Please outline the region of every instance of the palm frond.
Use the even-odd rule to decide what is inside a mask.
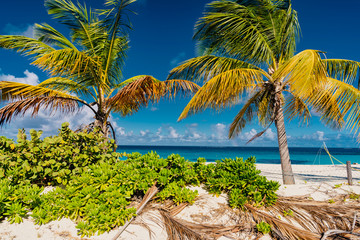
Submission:
[[[263,127],[268,128],[275,119],[276,112],[278,111],[280,106],[284,105],[284,96],[282,93],[274,94],[274,87],[272,83],[267,82],[263,83],[264,93],[259,103],[258,104],[258,109],[257,114],[259,122]]]
[[[163,86],[163,96],[165,97],[174,98],[177,96],[181,96],[185,97],[190,96],[195,93],[200,89],[200,86],[190,81],[174,79],[172,80],[167,80],[161,83]]]
[[[320,114],[322,122],[330,127],[335,129],[339,129],[343,127],[345,123],[344,119],[345,115],[341,110],[337,97],[334,94],[335,90],[329,87],[328,83],[325,84],[321,85],[313,91],[306,100],[306,104],[312,106],[315,111]]]
[[[26,56],[34,55],[34,58],[43,56],[43,55],[51,52],[55,49],[41,41],[31,38],[23,36],[7,35],[1,35],[0,38],[0,48],[10,49],[15,50],[20,53]]]
[[[194,38],[200,41],[203,47],[207,48],[207,52],[211,52],[219,54],[223,54],[248,61],[256,64],[263,63],[270,63],[274,61],[275,55],[272,46],[275,45],[274,37],[269,26],[271,23],[263,16],[269,9],[264,6],[260,8],[264,11],[261,15],[259,10],[252,6],[245,6],[233,1],[214,1],[208,5],[205,14],[196,24],[196,31]]]
[[[143,79],[147,77],[147,75],[139,75],[135,76],[123,81],[124,82],[119,83],[115,85],[114,84],[114,89],[120,89],[124,87],[133,82]],[[161,81],[154,78],[154,80],[158,81],[159,82]]]
[[[80,100],[75,96],[73,96],[68,93],[64,91],[61,91],[49,89],[41,86],[35,86],[27,84],[21,83],[4,81],[0,81],[0,89],[2,92],[2,100],[15,100],[28,98],[41,97],[56,97],[67,98],[75,100]]]
[[[228,236],[235,232],[247,231],[251,230],[247,223],[247,222],[238,224],[240,225],[230,226],[219,225],[199,224],[189,222],[176,218],[172,215],[163,209],[158,209],[164,221],[165,228],[168,236],[168,240],[207,240],[218,239],[222,236]]]
[[[108,45],[105,52],[106,55],[104,59],[104,77],[103,81],[107,81],[108,77],[110,74],[111,68],[114,64],[113,63],[114,56],[118,57],[121,63],[120,57],[124,55],[125,50],[127,50],[127,40],[125,45],[123,44],[118,44],[124,35],[124,26],[129,27],[130,25],[123,20],[124,16],[128,6],[137,0],[107,0],[104,4],[113,8],[102,11],[102,14],[106,14],[106,17],[103,22],[104,22],[104,26],[107,30],[108,36]]]
[[[101,35],[102,30],[99,26],[98,18],[94,12],[86,7],[86,5],[82,6],[79,2],[77,5],[68,0],[45,0],[45,6],[47,9],[49,14],[51,15],[60,22],[68,26],[71,30],[72,40],[77,41],[84,47],[88,50],[94,52],[95,45],[94,41]]]
[[[233,121],[230,127],[228,136],[230,137],[228,138],[233,138],[239,134],[245,126],[247,123],[251,122],[259,107],[259,104],[265,96],[266,95],[266,91],[262,90],[263,91],[258,91],[254,93],[254,94],[245,104],[236,116]]]
[[[54,90],[55,90],[63,92],[75,93],[77,95],[84,95],[86,96],[91,95],[96,101],[96,98],[90,90],[86,87],[76,82],[66,78],[58,77],[53,77],[55,78],[50,78],[44,81],[36,86]]]
[[[84,24],[88,24],[90,15],[89,17],[87,10],[86,12],[86,7],[82,7],[79,3],[77,7],[76,5],[70,1],[66,0],[45,0],[45,6],[48,11],[48,14],[52,15],[54,19],[58,19],[59,22],[64,24],[68,26],[73,29],[80,29],[82,28]]]
[[[236,69],[247,68],[261,70],[256,66],[246,62],[239,60],[231,58],[225,57],[221,57],[210,55],[206,55],[204,56],[197,57],[188,60],[179,66],[171,70],[168,79],[183,79],[197,81],[201,81],[202,78],[204,82],[206,82],[215,76],[223,72]]]
[[[142,211],[156,194],[157,192],[158,194],[159,190],[156,186],[156,182],[152,187],[148,189],[142,200],[138,206],[137,207],[136,215],[138,216],[139,215],[143,212]],[[135,218],[136,217],[133,217],[123,225],[118,231],[112,239],[113,240],[117,240],[120,235],[124,232],[129,225]]]
[[[299,118],[301,123],[307,124],[311,116],[310,110],[308,108],[305,102],[300,98],[295,95],[290,94],[286,99],[285,103],[286,103],[285,107],[284,108],[284,114],[290,121],[296,117],[298,117]]]
[[[263,221],[267,223],[271,226],[273,232],[279,233],[279,234],[282,238],[283,239],[293,239],[312,240],[316,240],[320,239],[321,235],[316,233],[314,233],[308,230],[305,230],[287,222],[279,219],[278,216],[273,215],[268,212],[263,211],[250,205],[246,204],[245,203],[245,207],[250,213],[253,217],[255,221],[255,222],[259,223]]]
[[[35,24],[34,30],[34,34],[35,38],[47,44],[57,46],[61,48],[71,48],[76,49],[76,48],[72,42],[70,41],[63,35],[55,29],[49,25],[45,23],[46,24]]]
[[[272,11],[270,16],[272,24],[272,30],[276,40],[276,46],[274,51],[276,54],[276,58],[278,62],[282,62],[289,59],[294,55],[296,48],[296,42],[300,34],[300,26],[298,21],[297,12],[292,9],[290,4],[284,4],[288,5],[281,10]],[[278,1],[278,4],[285,3],[282,1]]]
[[[160,211],[161,214],[164,220],[164,223],[165,227],[168,237],[169,240],[176,240],[180,239],[189,240],[201,240],[210,239],[205,236],[201,234],[198,233],[179,221],[175,220],[172,216],[164,211]]]
[[[122,71],[123,66],[124,66],[127,55],[126,53],[129,47],[128,42],[129,44],[129,40],[127,36],[121,36],[123,37],[118,37],[114,39],[114,45],[112,51],[108,56],[108,51],[102,51],[102,52],[101,56],[104,61],[103,62],[103,69],[106,69],[106,65],[104,65],[108,62],[106,61],[109,57],[109,68],[107,78],[105,81],[108,82],[113,85],[119,83],[123,76]],[[107,47],[110,47],[111,42],[110,44],[109,40],[106,40],[104,45],[104,49],[107,49]]]
[[[36,60],[32,63],[37,66],[44,70],[49,71],[51,75],[55,76],[66,77],[70,76],[74,76],[74,80],[78,80],[78,83],[87,86],[101,86],[107,89],[109,87],[101,81],[101,76],[102,72],[101,63],[99,59],[88,56],[86,53],[73,49],[60,49],[44,55]],[[85,78],[86,75],[90,77]]]
[[[267,208],[267,211],[274,217],[283,216],[285,212],[292,213],[286,217],[284,217],[287,221],[289,223],[300,226],[302,228],[299,232],[300,234],[296,236],[299,239],[303,239],[300,235],[302,231],[308,231],[318,235],[321,235],[331,229],[351,230],[354,216],[354,213],[360,210],[359,204],[353,203],[349,204],[337,203],[331,204],[327,202],[321,202],[298,197],[279,197],[275,205]],[[360,224],[356,222],[357,229],[360,225]],[[280,229],[277,229],[281,232],[284,232]]]
[[[207,108],[221,109],[222,108],[233,105],[241,98],[244,93],[249,92],[257,86],[258,83],[263,83],[262,76],[265,72],[253,69],[234,69],[219,74],[214,77],[210,80],[204,84],[194,96],[185,108],[180,116],[178,120],[186,118],[189,114],[193,114],[202,111]]]
[[[64,113],[69,113],[74,112],[79,109],[79,104],[78,100],[70,98],[59,97],[55,96],[49,97],[34,97],[28,98],[7,104],[7,105],[0,109],[0,125],[10,122],[12,118],[18,115],[24,116],[26,112],[31,112],[31,116],[36,116],[41,108],[43,110],[49,109],[53,112],[56,111],[60,111]]]
[[[359,132],[360,124],[360,101],[359,103],[360,95],[360,91],[354,87],[346,83],[332,78],[328,78],[328,81],[326,87],[327,89],[332,95],[336,100],[337,105],[342,115],[346,117],[345,126],[355,133]],[[314,101],[315,104],[322,101],[324,99],[321,97],[319,97],[317,102]]]
[[[353,82],[359,78],[360,64],[360,62],[348,60],[340,59],[325,59],[321,61],[323,61],[326,67],[329,77],[343,81],[349,84],[353,84]]]
[[[272,77],[277,81],[283,81],[284,79],[284,84],[288,84],[292,92],[296,92],[297,95],[301,97],[306,97],[311,91],[311,89],[315,88],[319,84],[326,82],[327,76],[326,68],[322,61],[318,51],[314,50],[306,50],[301,52],[279,66],[279,67],[274,73]]]
[[[123,115],[124,116],[135,112],[139,110],[143,106],[147,106],[149,102],[156,102],[160,100],[164,93],[164,88],[160,81],[150,76],[145,76],[136,79],[132,79],[132,81],[128,81],[128,84],[123,87],[112,97],[107,100],[107,104],[110,109]]]

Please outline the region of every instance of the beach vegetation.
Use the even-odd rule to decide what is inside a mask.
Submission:
[[[264,234],[267,234],[271,232],[271,226],[267,223],[263,221],[262,221],[256,225],[256,229],[260,232]]]
[[[203,185],[209,192],[217,195],[224,194],[229,195],[229,205],[233,208],[245,209],[245,205],[257,207],[274,205],[277,198],[275,192],[279,187],[279,183],[271,181],[260,175],[260,171],[256,169],[254,157],[244,160],[243,158],[219,160],[216,164],[206,164],[206,160],[201,158],[196,162],[191,162],[176,154],[172,154],[165,158],[161,158],[154,151],[144,155],[138,153],[126,154],[126,159],[122,160],[123,154],[111,151],[113,141],[104,141],[105,138],[101,132],[75,132],[70,129],[68,123],[63,123],[58,135],[41,139],[41,131],[30,130],[30,140],[23,130],[19,130],[17,142],[4,137],[0,137],[0,174],[0,219],[7,218],[12,223],[21,223],[22,219],[31,216],[37,224],[45,224],[51,221],[63,218],[69,218],[76,222],[80,235],[85,236],[104,233],[118,226],[122,226],[130,219],[136,215],[135,202],[144,197],[150,188],[156,187],[158,192],[153,198],[154,202],[171,202],[175,205],[194,203],[199,194],[197,190],[188,187]],[[52,187],[52,191],[44,191],[46,187]]]
[[[194,38],[198,43],[199,56],[186,61],[171,71],[167,79],[185,79],[203,83],[202,87],[193,97],[180,115],[179,120],[209,108],[219,110],[229,107],[238,106],[242,99],[246,100],[231,124],[228,136],[233,139],[256,117],[264,130],[253,136],[249,142],[262,135],[274,124],[277,130],[278,143],[284,184],[294,184],[295,182],[291,164],[285,128],[285,119],[292,120],[299,117],[301,123],[307,124],[312,110],[318,113],[324,125],[337,129],[347,127],[357,133],[360,127],[360,106],[358,102],[360,91],[351,85],[357,80],[360,64],[355,61],[339,59],[327,59],[323,51],[315,50],[306,50],[296,53],[296,45],[300,30],[297,12],[292,8],[291,1],[287,0],[276,1],[272,0],[240,1],[223,0],[210,2],[206,7],[203,17],[198,20],[195,26]]]
[[[293,212],[290,208],[289,210],[285,210],[283,211],[283,215],[284,217],[289,216],[293,216]]]
[[[17,143],[2,136],[0,152],[8,157],[1,159],[6,162],[18,155],[22,162],[35,162],[36,154],[28,153],[28,145],[32,144],[42,152],[57,152],[59,144],[67,143],[78,147],[81,154],[90,151],[92,155],[109,155],[104,159],[98,156],[79,172],[66,172],[66,182],[55,179],[46,183],[43,178],[21,177],[25,173],[15,160],[0,166],[3,175],[0,179],[0,220],[6,219],[12,223],[18,223],[31,216],[35,224],[43,224],[66,217],[76,222],[79,236],[90,236],[103,233],[122,225],[135,216],[141,214],[136,207],[142,203],[151,189],[155,189],[156,195],[150,197],[149,207],[159,211],[166,225],[168,236],[194,234],[199,237],[203,233],[212,233],[219,236],[225,232],[239,231],[239,225],[222,227],[211,225],[190,223],[174,217],[172,211],[179,212],[184,206],[195,202],[199,194],[196,189],[188,186],[201,186],[216,195],[227,195],[230,207],[238,209],[222,208],[225,212],[234,211],[244,225],[241,229],[254,230],[265,234],[269,233],[275,237],[282,236],[291,239],[319,239],[323,233],[329,229],[348,229],[353,223],[353,218],[348,213],[359,211],[359,206],[355,204],[345,204],[333,199],[326,203],[299,197],[283,197],[275,195],[280,183],[266,180],[255,167],[255,159],[225,159],[213,164],[207,164],[205,159],[199,158],[197,162],[189,162],[179,155],[173,154],[164,159],[154,152],[143,155],[139,153],[126,154],[126,159],[121,160],[118,155],[107,148],[102,152],[92,152],[93,146],[97,146],[102,150],[98,142],[90,139],[105,138],[101,133],[76,133],[68,129],[68,124],[64,124],[57,135],[48,139],[57,139],[63,136],[65,140],[58,141],[49,145],[47,140],[41,140],[39,131],[31,131],[32,138],[28,140],[21,130]],[[38,176],[38,165],[26,172],[27,176]],[[54,160],[61,163],[61,157],[67,159],[68,155],[56,155]],[[44,163],[50,159],[37,158],[37,162]],[[355,195],[345,197],[358,200]],[[109,141],[98,141],[111,145]],[[69,148],[62,144],[64,150]],[[17,176],[15,170],[19,171]]]
[[[359,200],[360,196],[360,195],[352,192],[352,193],[349,194],[349,199],[355,200]]]
[[[277,181],[270,181],[266,179],[266,177],[260,175],[261,171],[256,168],[254,156],[244,160],[241,158],[220,160],[216,161],[216,164],[211,164],[205,165],[202,158],[201,160],[195,164],[199,176],[204,176],[202,180],[207,190],[211,193],[217,195],[224,193],[228,194],[229,198],[229,205],[233,208],[243,208],[246,203],[248,203],[259,207],[261,206],[272,205],[276,202],[277,196],[275,192],[279,189],[280,185]]]
[[[36,184],[40,186],[55,185],[61,184],[66,185],[73,175],[81,174],[82,172],[87,170],[88,166],[102,162],[114,163],[122,154],[113,151],[114,145],[114,140],[106,141],[104,137],[98,130],[90,133],[84,132],[75,132],[70,129],[68,123],[63,123],[61,128],[57,136],[52,136],[41,139],[42,131],[30,130],[30,139],[28,139],[24,130],[20,128],[17,138],[17,143],[5,137],[0,137],[0,178],[5,178],[11,180],[13,184]]]
[[[97,127],[107,137],[112,135],[115,139],[115,132],[109,120],[111,113],[116,113],[122,116],[127,116],[136,112],[141,108],[164,97],[172,98],[176,95],[186,95],[197,90],[198,86],[191,82],[183,80],[175,80],[161,81],[149,75],[138,75],[125,80],[122,69],[125,63],[127,50],[129,49],[129,41],[128,32],[132,28],[127,16],[131,10],[130,5],[136,0],[105,0],[106,9],[91,9],[79,3],[75,4],[69,0],[45,0],[45,6],[49,15],[69,28],[70,39],[65,36],[48,24],[35,24],[34,31],[34,38],[14,35],[0,35],[0,48],[14,50],[26,56],[32,56],[32,64],[49,73],[50,78],[35,86],[23,83],[4,81],[0,81],[0,88],[1,100],[10,102],[0,109],[0,125],[10,122],[14,116],[30,113],[33,117],[37,115],[39,111],[46,110],[53,112],[72,113],[78,111],[81,107],[90,109],[94,115],[94,122],[89,124],[86,128],[91,130]]]

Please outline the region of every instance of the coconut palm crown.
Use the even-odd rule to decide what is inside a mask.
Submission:
[[[240,99],[246,96],[247,100],[234,119],[229,129],[229,138],[235,138],[253,118],[257,116],[259,123],[266,129],[252,138],[260,137],[274,122],[277,129],[278,141],[284,184],[295,184],[291,166],[284,121],[284,116],[291,120],[297,116],[302,123],[308,123],[311,108],[319,113],[323,122],[330,127],[339,129],[346,126],[357,132],[360,125],[359,91],[351,85],[358,75],[359,69],[359,63],[354,61],[338,59],[326,59],[324,53],[316,50],[305,50],[295,55],[295,49],[300,29],[296,11],[292,9],[290,0],[240,0],[236,1],[224,0],[211,2],[207,7],[203,17],[196,22],[194,39],[198,40],[198,45],[200,56],[188,60],[172,70],[168,79],[186,79],[196,81],[202,81],[203,85],[184,109],[179,119],[183,119],[190,115],[208,108],[220,109],[230,106],[237,105]]]
[[[123,81],[122,70],[126,57],[129,41],[127,32],[131,27],[126,19],[126,13],[129,12],[128,6],[136,0],[105,0],[106,9],[94,11],[80,4],[75,5],[70,0],[45,0],[45,6],[50,14],[61,23],[66,25],[70,30],[70,40],[48,24],[36,24],[34,30],[34,38],[22,36],[6,35],[0,36],[0,48],[12,49],[26,56],[31,56],[34,61],[31,63],[42,69],[49,72],[51,77],[35,86],[16,82],[0,81],[1,99],[5,101],[10,101],[6,106],[0,109],[0,125],[10,121],[15,116],[29,112],[34,116],[42,109],[58,110],[64,112],[72,112],[79,110],[81,106],[86,106],[94,112],[95,120],[92,125],[101,129],[104,135],[108,135],[110,124],[108,120],[110,113],[114,112],[125,116],[138,111],[140,107],[145,106],[150,102],[156,102],[162,97],[173,97],[177,94],[186,95],[197,90],[198,86],[194,83],[182,80],[160,81],[151,76],[145,75],[136,76]]]

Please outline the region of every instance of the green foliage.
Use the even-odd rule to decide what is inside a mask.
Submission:
[[[271,232],[271,226],[267,223],[263,221],[261,222],[260,223],[256,225],[257,230],[262,233],[265,234],[267,234]]]
[[[172,199],[174,203],[179,204],[183,202],[188,202],[192,204],[197,196],[198,196],[198,194],[197,190],[193,191],[187,188],[180,187],[178,183],[173,182],[165,187],[157,196],[157,198],[158,196],[160,201],[164,201],[166,199]]]
[[[216,161],[216,164],[211,164],[205,165],[202,159],[195,164],[199,176],[203,176],[202,178],[209,192],[218,195],[222,193],[229,193],[229,203],[232,208],[241,208],[246,203],[258,205],[270,205],[274,204],[277,198],[275,192],[280,186],[278,182],[266,180],[266,177],[260,175],[261,171],[256,169],[254,156],[243,161],[243,158],[227,159],[220,161]]]
[[[45,224],[51,221],[66,217],[76,221],[79,235],[86,236],[103,233],[122,225],[136,214],[136,209],[130,205],[132,200],[142,198],[149,188],[155,183],[160,192],[155,196],[155,200],[162,202],[166,200],[171,200],[176,204],[187,202],[192,204],[198,196],[198,192],[187,187],[204,184],[211,193],[218,194],[224,193],[229,195],[229,203],[231,207],[243,207],[246,202],[256,206],[273,204],[276,200],[275,192],[279,186],[277,182],[269,181],[259,175],[260,171],[255,168],[255,158],[250,158],[244,161],[239,158],[235,160],[227,159],[219,161],[215,164],[207,164],[205,159],[199,158],[197,162],[190,162],[178,155],[172,154],[165,159],[153,152],[143,155],[136,153],[128,154],[127,159],[123,161],[118,160],[121,154],[112,152],[115,143],[106,141],[101,134],[80,132],[76,133],[70,130],[67,124],[63,124],[58,136],[49,137],[41,139],[41,131],[30,131],[31,140],[27,140],[24,130],[20,130],[17,143],[4,137],[0,138],[0,151],[1,155],[0,168],[0,219],[6,218],[12,223],[18,223],[31,212],[31,216],[37,224]],[[57,186],[53,191],[40,195],[45,185]]]
[[[283,213],[284,217],[289,216],[293,216],[293,212],[290,208],[288,211],[284,210]]]
[[[41,137],[42,131],[30,130],[31,139],[28,141],[24,130],[19,130],[17,143],[4,137],[0,137],[0,177],[5,177],[13,182],[13,184],[27,184],[32,183],[40,185],[49,185],[66,184],[70,179],[71,175],[76,175],[86,170],[89,165],[97,163],[101,161],[113,162],[117,160],[120,154],[112,151],[115,145],[113,141],[109,142],[105,140],[101,134],[97,132],[85,133],[87,132],[73,132],[69,127],[69,123],[64,123],[59,131],[59,136],[46,137],[42,141]]]
[[[43,196],[42,197],[42,205],[34,209],[32,216],[38,224],[43,224],[53,220],[65,217],[72,219],[78,223],[77,227],[82,236],[86,235],[90,236],[96,233],[100,234],[122,225],[128,220],[136,214],[136,208],[128,207],[133,197],[142,197],[151,186],[156,182],[160,192],[156,198],[160,201],[167,199],[171,199],[177,204],[185,202],[193,203],[198,193],[187,188],[186,185],[199,183],[196,173],[192,167],[192,163],[187,161],[178,155],[171,155],[166,159],[162,159],[155,153],[152,152],[144,155],[137,153],[129,154],[127,160],[114,163],[101,162],[97,164],[90,165],[87,170],[78,175],[73,177],[66,186],[66,188],[56,188],[56,190]]]
[[[7,216],[10,223],[22,223],[22,218],[27,215],[28,210],[37,207],[40,203],[40,192],[44,189],[35,185],[22,185],[14,186],[10,180],[2,178],[0,181],[0,220]]]
[[[355,193],[350,193],[349,198],[350,199],[354,200],[358,200],[360,197],[360,195]]]

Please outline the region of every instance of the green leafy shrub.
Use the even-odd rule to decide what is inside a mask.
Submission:
[[[267,234],[271,232],[271,226],[267,223],[263,221],[261,222],[260,223],[256,225],[257,230],[262,233],[265,234]]]
[[[271,205],[275,203],[277,198],[275,193],[280,186],[278,182],[266,180],[266,177],[260,175],[261,171],[256,169],[254,156],[243,161],[243,158],[227,159],[220,161],[216,161],[216,164],[208,164],[207,166],[201,158],[195,165],[198,175],[201,176],[202,180],[210,193],[218,195],[224,192],[229,194],[229,203],[232,208],[242,208],[245,203],[248,203],[258,205]]]
[[[12,181],[13,184],[17,184],[32,183],[40,185],[48,185],[67,184],[72,175],[76,175],[86,170],[87,166],[106,160],[108,162],[117,160],[120,154],[112,151],[115,145],[114,141],[109,142],[104,139],[100,133],[96,132],[89,133],[83,132],[73,132],[69,127],[69,123],[64,123],[59,131],[59,135],[42,139],[40,138],[43,131],[30,130],[31,139],[28,141],[24,130],[19,130],[17,143],[4,137],[0,137],[0,178],[4,177]]]
[[[197,191],[191,190],[186,186],[204,184],[211,193],[218,195],[222,193],[228,194],[230,207],[241,208],[247,203],[257,206],[273,204],[276,200],[275,192],[280,185],[276,182],[270,181],[259,175],[260,171],[255,168],[255,158],[250,158],[244,161],[239,158],[219,161],[215,164],[206,164],[206,159],[200,158],[194,163],[188,161],[178,155],[172,154],[165,159],[153,152],[143,155],[138,153],[128,154],[126,160],[119,161],[121,154],[112,152],[115,142],[109,142],[97,133],[74,132],[69,129],[68,124],[63,124],[58,136],[49,137],[41,139],[41,131],[30,131],[31,139],[27,140],[24,130],[19,131],[17,143],[4,137],[0,137],[0,219],[7,217],[10,222],[17,223],[31,211],[31,216],[37,224],[44,224],[65,217],[72,219],[76,222],[80,235],[86,236],[103,233],[123,224],[136,214],[136,209],[129,206],[132,200],[141,198],[152,185],[156,184],[160,192],[155,197],[156,201],[172,200],[176,205],[184,202],[193,203],[198,195]],[[48,193],[40,195],[44,185],[54,185],[63,185]]]
[[[137,153],[129,154],[127,160],[114,163],[109,163],[103,162],[89,166],[87,171],[82,172],[79,176],[74,176],[64,188],[56,188],[56,190],[43,196],[42,199],[43,204],[34,209],[32,216],[38,224],[43,224],[64,217],[70,218],[77,222],[77,227],[82,236],[86,235],[90,236],[96,233],[100,234],[122,225],[128,220],[135,215],[137,209],[128,207],[134,196],[139,197],[143,196],[152,185],[156,182],[160,192],[156,197],[160,201],[167,199],[171,199],[177,204],[184,202],[193,203],[198,193],[187,188],[186,185],[193,184],[199,184],[196,172],[192,167],[192,163],[187,161],[178,155],[171,155],[166,159],[162,159],[155,153],[152,152],[144,155]]]
[[[2,178],[0,181],[0,220],[7,216],[9,223],[20,223],[24,220],[21,219],[26,216],[29,210],[37,207],[41,203],[40,198],[40,193],[44,189],[35,185],[23,185],[15,186],[7,179]]]

